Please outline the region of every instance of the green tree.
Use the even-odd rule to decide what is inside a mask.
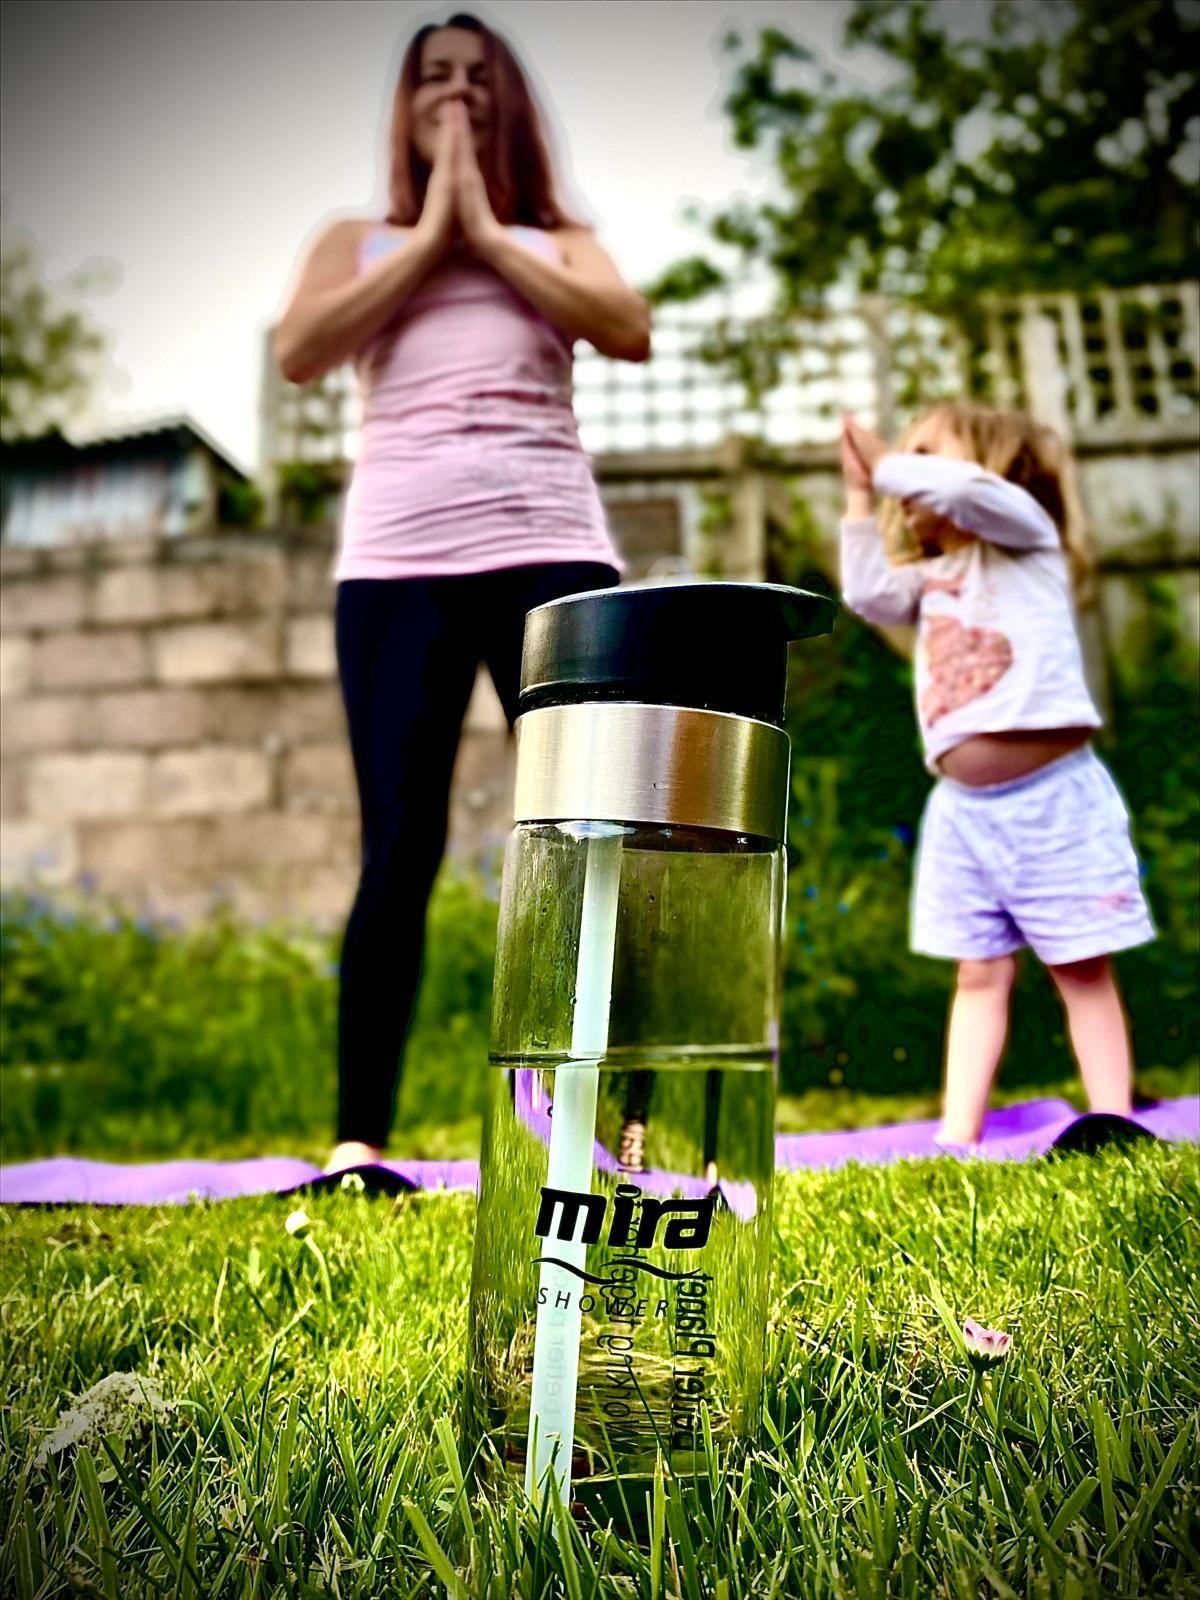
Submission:
[[[54,293],[44,281],[36,251],[28,241],[17,238],[0,252],[0,439],[7,441],[58,430],[75,417],[92,397],[107,340],[86,312],[72,302],[81,294],[108,286],[112,270],[99,262],[78,270],[66,281],[64,294]]]
[[[761,29],[752,47],[735,31],[723,40],[734,71],[725,104],[737,147],[769,153],[779,185],[764,201],[738,200],[706,218],[709,235],[742,268],[765,264],[775,279],[782,312],[821,298],[833,284],[913,298],[942,309],[984,293],[1172,280],[1194,274],[1198,237],[1200,0],[992,0],[982,9],[959,0],[857,0],[845,22],[841,54],[870,50],[882,71],[879,85],[827,68],[804,43],[775,28]],[[660,300],[694,299],[731,273],[700,255],[674,264],[651,289]]]

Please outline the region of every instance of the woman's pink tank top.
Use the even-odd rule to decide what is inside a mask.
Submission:
[[[346,498],[335,580],[445,576],[557,561],[600,561],[620,568],[606,525],[603,507],[572,411],[572,348],[559,332],[497,274],[464,251],[454,253],[422,282],[392,323],[364,350],[356,362],[363,399],[362,440]],[[360,266],[403,244],[403,236],[374,228],[361,246]],[[512,229],[526,247],[545,255],[556,251],[553,240],[537,229]]]

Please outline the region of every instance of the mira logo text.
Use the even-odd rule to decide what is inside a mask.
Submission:
[[[543,1186],[534,1233],[563,1242],[599,1243],[608,1215],[607,1245],[617,1248],[649,1248],[660,1242],[669,1250],[699,1250],[708,1242],[717,1196],[716,1191],[700,1200],[672,1199],[660,1200],[631,1185],[621,1185],[616,1188],[609,1215],[609,1202],[604,1195]]]

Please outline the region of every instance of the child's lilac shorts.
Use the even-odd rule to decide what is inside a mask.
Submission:
[[[942,777],[930,795],[921,826],[911,917],[912,947],[920,953],[957,960],[996,958],[1028,944],[1043,962],[1058,966],[1150,942],[1156,935],[1142,888],[1125,805],[1112,777],[1089,745],[1019,779],[985,787],[970,787]]]

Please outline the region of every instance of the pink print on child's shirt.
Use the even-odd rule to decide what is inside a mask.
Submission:
[[[921,696],[921,720],[931,728],[940,718],[957,710],[988,693],[1013,664],[1013,646],[1006,635],[994,630],[979,628],[966,628],[950,616],[934,616],[925,623],[923,641],[928,669],[928,680]]]

